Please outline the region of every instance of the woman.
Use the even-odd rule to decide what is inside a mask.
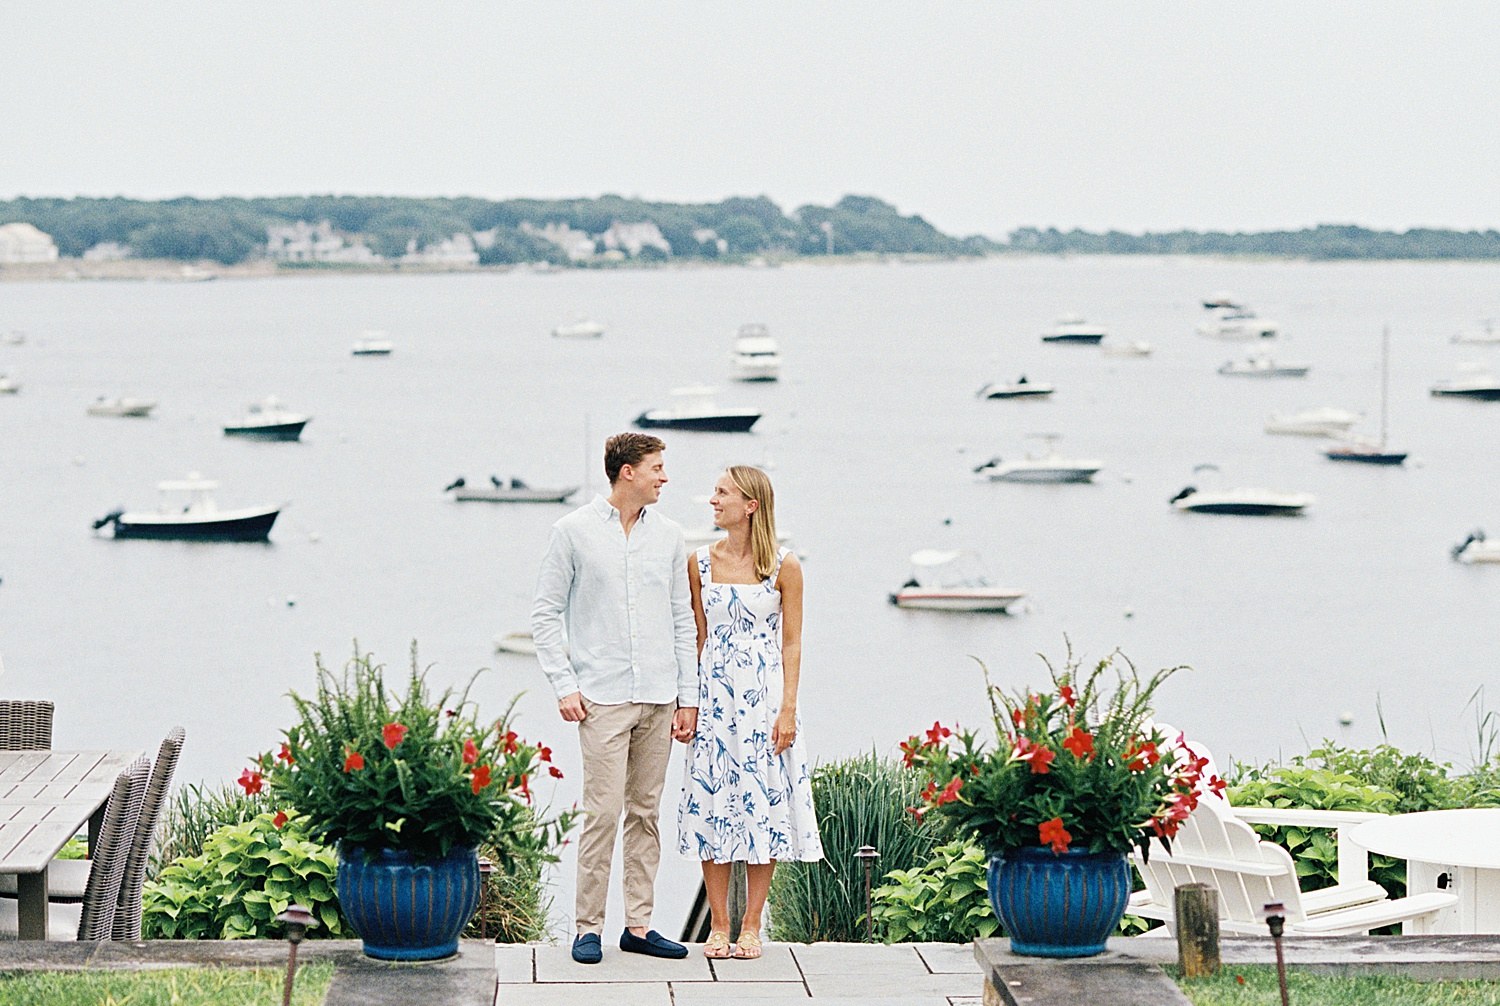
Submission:
[[[816,861],[823,856],[813,803],[809,768],[796,710],[800,671],[803,578],[798,558],[777,545],[772,485],[763,470],[735,465],[718,478],[711,501],[717,525],[728,537],[698,550],[688,561],[699,652],[699,712],[695,735],[690,740],[679,818],[680,852],[700,859],[712,918],[704,955],[711,958],[755,958],[761,956],[760,922],[777,860]],[[728,889],[732,862],[746,862],[749,888],[739,941],[729,942]]]

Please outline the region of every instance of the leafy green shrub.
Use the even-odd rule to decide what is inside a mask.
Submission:
[[[885,942],[947,942],[962,943],[994,935],[1000,926],[987,897],[987,858],[980,847],[963,842],[954,842],[935,849],[933,858],[917,869],[889,871],[884,884],[872,893],[872,915],[883,931]]]
[[[546,890],[544,867],[553,857],[532,856],[524,858],[513,857],[509,868],[497,868],[482,879],[484,884],[480,905],[464,933],[465,938],[483,937],[503,943],[520,943],[548,940],[548,918],[552,901]],[[499,855],[495,845],[487,842],[479,845],[479,856],[498,863]]]
[[[251,820],[258,814],[273,809],[265,795],[247,793],[232,784],[223,784],[216,788],[195,784],[188,784],[176,790],[162,809],[148,866],[148,877],[155,878],[164,867],[180,858],[201,855],[207,838],[227,825],[239,824]]]
[[[870,845],[879,851],[878,871],[909,870],[927,863],[938,840],[932,825],[919,822],[907,809],[918,804],[922,782],[917,772],[873,753],[818,767],[812,773],[812,785],[825,859],[815,863],[783,863],[775,871],[770,899],[772,928],[777,939],[793,942],[862,941],[865,937],[864,869],[853,853],[861,846]]]
[[[336,902],[337,857],[334,849],[309,840],[306,818],[287,818],[278,829],[277,817],[266,811],[245,822],[225,826],[205,839],[201,855],[182,857],[162,869],[157,879],[145,885],[143,901],[143,934],[148,938],[181,939],[224,939],[281,937],[284,927],[274,919],[294,902],[308,907],[321,924],[309,930],[309,937],[341,937],[349,935]]]

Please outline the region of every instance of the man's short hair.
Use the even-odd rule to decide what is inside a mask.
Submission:
[[[605,471],[611,487],[616,483],[624,465],[638,466],[647,455],[665,450],[665,443],[655,436],[632,432],[613,435],[606,441],[604,456]]]

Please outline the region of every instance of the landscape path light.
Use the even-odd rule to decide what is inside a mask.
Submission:
[[[1290,1006],[1282,944],[1285,908],[1281,902],[1264,904],[1261,915],[1265,918],[1275,947],[1279,987],[1282,1006]]]
[[[298,944],[304,939],[307,929],[317,925],[316,920],[309,909],[300,905],[294,904],[275,919],[286,924],[289,947],[288,965],[283,994],[283,1006],[290,1006],[294,980]]]
[[[871,912],[871,894],[872,872],[874,862],[879,859],[879,853],[875,847],[868,845],[863,845],[853,853],[855,857],[863,862],[864,872],[865,911],[867,934],[867,942],[873,942],[873,920]]]
[[[495,871],[495,866],[488,857],[479,857],[478,866],[481,878],[479,906],[478,910],[479,914],[482,940],[488,940],[486,906],[490,875]]]

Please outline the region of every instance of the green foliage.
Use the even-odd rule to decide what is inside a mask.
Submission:
[[[1500,1006],[1500,983],[1481,981],[1424,981],[1396,975],[1366,975],[1356,976],[1306,972],[1291,968],[1288,972],[1289,998],[1299,1006],[1367,1006],[1376,1002],[1384,1006],[1451,1006],[1456,1003],[1471,1006]],[[1168,968],[1189,1000],[1197,1006],[1270,1006],[1281,1002],[1275,966],[1267,965],[1227,965],[1211,978],[1182,979],[1174,966]]]
[[[909,870],[893,870],[886,874],[885,883],[872,893],[872,915],[883,931],[885,942],[945,942],[964,943],[994,935],[1001,926],[989,903],[987,889],[987,858],[981,848],[964,842],[954,842],[935,849],[933,857],[924,866]]]
[[[153,878],[168,864],[182,857],[200,855],[208,837],[227,825],[242,823],[271,808],[268,797],[263,794],[250,794],[232,784],[222,784],[215,788],[193,783],[175,790],[163,808],[158,824],[148,867],[148,875]]]
[[[473,703],[449,690],[434,699],[429,694],[413,648],[406,692],[399,695],[387,689],[382,667],[357,649],[340,676],[329,672],[318,659],[318,692],[311,699],[292,694],[301,721],[287,730],[280,752],[262,754],[257,763],[283,807],[308,816],[312,838],[330,844],[341,842],[368,855],[385,848],[409,852],[420,859],[445,857],[454,846],[471,847],[492,839],[499,867],[509,870],[516,859],[556,859],[552,851],[576,818],[572,812],[541,820],[532,813],[530,781],[550,759],[550,749],[523,740],[510,728],[515,701],[492,726],[481,726]],[[260,789],[260,775],[248,773],[241,783],[249,792]]]
[[[285,928],[274,919],[293,902],[308,907],[321,924],[309,930],[309,937],[333,938],[349,935],[336,902],[337,855],[333,849],[309,840],[306,818],[293,817],[277,828],[274,815],[267,811],[246,822],[223,827],[205,840],[202,855],[182,857],[162,869],[157,879],[145,885],[143,900],[143,934],[149,939],[227,939],[281,937]]]
[[[1283,256],[1322,260],[1361,259],[1500,259],[1500,233],[1495,230],[1467,232],[1416,227],[1404,232],[1377,231],[1355,226],[1320,225],[1302,230],[1236,233],[1181,231],[1162,233],[1128,234],[1116,231],[1099,234],[1075,229],[1066,233],[1053,228],[1022,227],[1009,235],[1010,250],[1054,254],[1146,254]]]
[[[873,753],[818,767],[812,773],[812,786],[825,859],[814,863],[782,863],[775,872],[770,896],[771,926],[776,939],[792,942],[861,941],[865,938],[864,869],[853,853],[864,844],[875,847],[880,855],[878,870],[910,870],[926,863],[938,841],[934,828],[917,820],[907,809],[917,801],[922,783],[917,772]]]
[[[516,860],[508,870],[497,869],[483,879],[484,887],[480,905],[464,933],[465,938],[485,938],[502,943],[521,943],[548,940],[548,916],[552,901],[546,893],[543,875],[544,864],[538,859]],[[494,862],[496,853],[492,845],[481,844],[478,855]]]
[[[1047,664],[1054,685],[1051,692],[1006,694],[986,679],[998,745],[991,750],[971,732],[959,733],[957,746],[948,742],[953,733],[937,724],[922,738],[915,735],[902,745],[908,760],[928,773],[923,812],[933,812],[962,836],[974,836],[989,853],[1048,844],[1057,852],[1085,846],[1092,852],[1144,849],[1153,835],[1169,840],[1196,804],[1204,761],[1172,745],[1165,733],[1147,729],[1154,691],[1175,669],[1164,670],[1143,681],[1127,659],[1115,652],[1084,673],[1070,651],[1061,674]],[[1114,690],[1106,695],[1103,685],[1108,671],[1114,679]]]
[[[270,1006],[281,1002],[285,968],[231,968],[209,967],[134,971],[117,970],[17,972],[0,975],[0,1006],[196,1006]],[[336,968],[331,962],[312,962],[298,966],[292,996],[293,1006],[317,1006],[324,1001]]]

